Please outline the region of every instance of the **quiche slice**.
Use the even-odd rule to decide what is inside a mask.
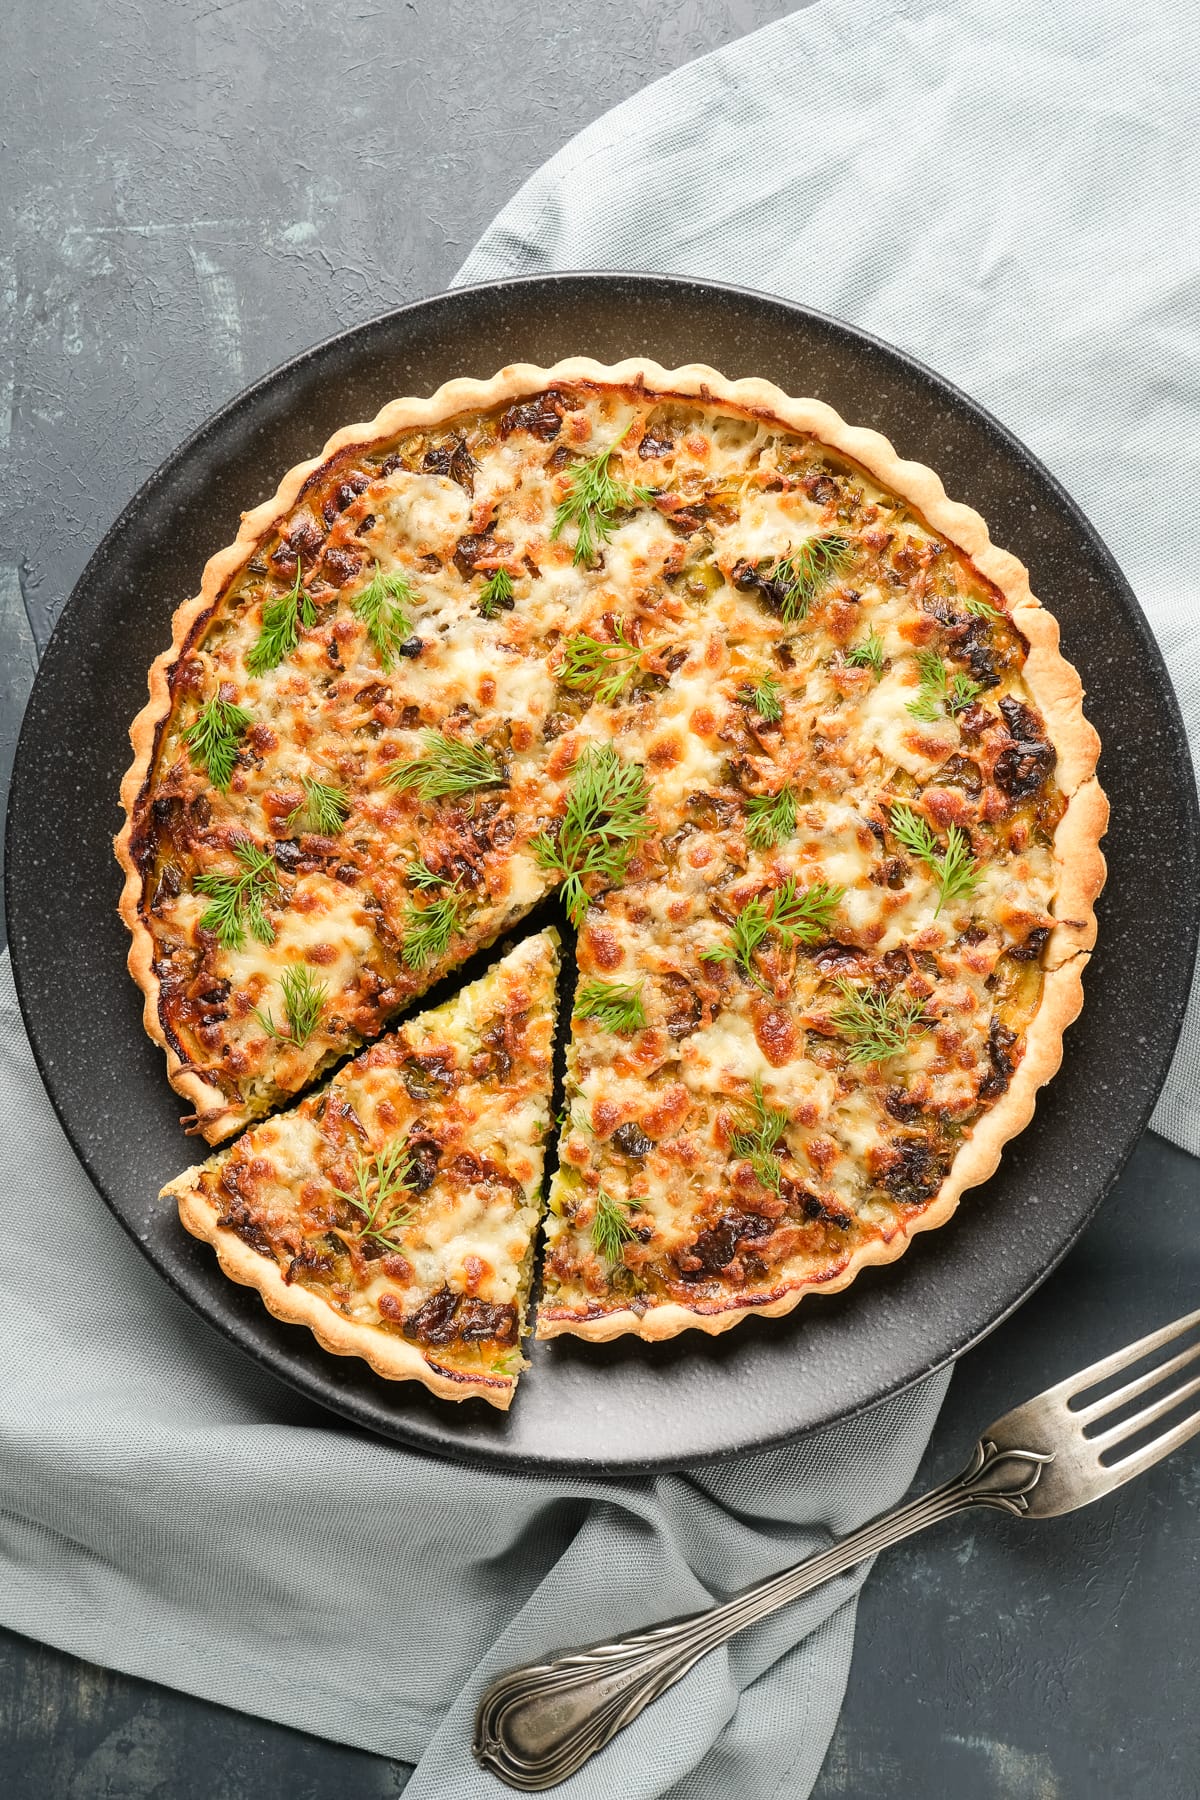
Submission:
[[[527,939],[445,1005],[417,1015],[366,1050],[292,1110],[275,1116],[166,1186],[188,1231],[213,1245],[225,1274],[258,1290],[271,1313],[309,1327],[327,1351],[360,1356],[386,1378],[417,1380],[445,1399],[480,1397],[506,1410],[525,1362],[519,1347],[531,1281],[550,1104],[559,945],[552,928]]]

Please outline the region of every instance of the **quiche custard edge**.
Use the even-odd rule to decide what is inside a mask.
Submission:
[[[393,687],[432,698],[454,642],[468,702],[447,741],[482,782],[470,803],[421,798],[438,721],[403,722],[391,697],[362,700],[361,729],[397,759],[362,802],[364,815],[424,865],[419,893],[401,864],[382,874],[352,930],[390,932],[391,960],[371,950],[378,992],[353,1020],[329,1005],[321,1023],[337,1041],[268,1045],[285,1085],[250,1092],[250,1104],[274,1105],[422,991],[396,951],[400,923],[443,903],[466,928],[426,966],[432,980],[498,934],[569,869],[561,838],[585,769],[611,745],[620,782],[644,761],[647,833],[582,882],[581,978],[654,996],[646,1027],[593,1020],[575,1034],[597,1066],[657,1097],[649,1112],[591,1113],[594,1148],[563,1154],[579,1178],[556,1244],[573,1298],[541,1305],[541,1335],[723,1329],[747,1311],[786,1312],[807,1289],[832,1291],[948,1216],[963,1189],[985,1178],[1059,1061],[1063,1030],[1080,1009],[1080,970],[1093,941],[1106,805],[1093,776],[1099,741],[1082,714],[1082,688],[1019,562],[992,546],[979,515],[947,499],[938,477],[824,406],[696,365],[669,372],[638,358],[610,368],[577,358],[546,371],[519,365],[484,383],[452,382],[427,401],[395,401],[370,424],[342,431],[245,521],[237,543],[208,563],[200,595],[177,612],[173,648],[156,662],[122,793],[129,818],[116,847],[127,876],[122,901],[148,1025],[211,1142],[244,1122],[247,1090],[231,1078],[246,1039],[219,1021],[226,1002],[277,1018],[280,966],[307,965],[353,909],[354,869],[337,864],[344,832],[280,835],[302,798],[291,773],[274,781],[266,849],[290,865],[257,863],[238,826],[201,825],[200,891],[246,941],[217,983],[186,1001],[220,1056],[210,1080],[176,1037],[155,959],[155,931],[194,933],[203,903],[178,895],[179,871],[145,856],[149,802],[181,806],[189,788],[180,722],[237,662],[192,654],[236,582],[256,583],[247,616],[278,619],[297,648],[229,690],[229,706],[273,705],[281,683],[337,682],[361,647],[349,624],[376,590],[415,588],[423,637],[374,640],[393,653]],[[642,1236],[651,1216],[637,1202],[664,1142],[692,1158],[696,1256],[682,1227],[656,1236],[665,1289]],[[639,502],[580,560],[585,508],[548,530],[591,465]],[[894,1079],[855,1074],[839,1015],[903,1020],[917,1051],[889,1050]],[[360,484],[314,527],[319,545],[270,544],[283,522],[310,519],[334,460]],[[841,1122],[832,1135],[806,1114],[763,1136],[801,1064]],[[522,415],[526,516],[504,484],[500,439],[485,418],[505,406]],[[255,804],[276,750],[258,725],[233,779]],[[481,416],[481,494],[454,460],[453,421]],[[425,462],[381,477],[369,453],[408,434],[426,433]],[[671,1035],[661,998],[688,988],[714,1016],[697,1032]],[[372,510],[376,494],[404,513],[405,568],[390,562]],[[979,922],[931,878],[955,857],[962,881],[982,883]],[[530,696],[542,740],[529,742],[520,704],[507,704],[510,736],[476,736],[510,693]],[[430,494],[459,521],[452,560],[418,513]],[[279,946],[268,956],[250,943],[256,867],[265,868],[262,919]],[[185,779],[151,793],[150,775],[166,730]],[[521,609],[535,589],[561,610],[539,643]],[[484,899],[458,856],[473,832],[488,872]],[[498,626],[463,623],[505,577]],[[589,1249],[600,1194],[613,1283]],[[787,1236],[802,1273],[760,1273]],[[315,962],[311,978],[348,994],[340,962]],[[821,747],[813,782],[793,752],[802,732]],[[276,889],[300,892],[317,911],[271,910]],[[997,982],[1006,994],[987,1044],[979,1037]],[[706,890],[699,857],[704,846],[728,877]],[[676,1088],[704,1100],[705,1118],[689,1125]],[[702,1186],[720,1162],[735,1205]],[[760,949],[747,948],[752,915],[765,922]],[[782,1043],[793,1026],[815,1054]],[[673,940],[687,966],[667,967]]]

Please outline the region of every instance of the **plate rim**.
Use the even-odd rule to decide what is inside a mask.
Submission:
[[[405,1448],[455,1463],[512,1471],[625,1476],[716,1464],[775,1448],[860,1416],[955,1363],[1025,1304],[1075,1246],[1123,1171],[1146,1128],[1165,1081],[1185,1021],[1200,930],[1200,801],[1180,704],[1159,643],[1129,581],[1096,528],[1060,481],[1008,426],[962,388],[906,350],[840,317],[763,290],[699,277],[619,269],[546,271],[436,290],[325,336],[271,368],[210,413],[144,478],[93,549],[62,606],[38,663],[17,738],[6,807],[4,904],[14,985],[23,1024],[44,1089],[69,1144],[108,1209],[156,1272],[213,1331],[313,1404]],[[104,562],[143,509],[211,434],[292,375],[353,341],[390,328],[402,318],[471,296],[550,289],[570,282],[600,289],[611,283],[639,284],[777,308],[890,360],[968,413],[1051,493],[1123,599],[1125,613],[1155,678],[1173,751],[1173,775],[1189,776],[1178,782],[1193,876],[1191,914],[1185,922],[1188,945],[1187,971],[1168,998],[1165,1038],[1133,1130],[1108,1178],[1092,1196],[1071,1231],[1038,1273],[956,1346],[810,1425],[686,1455],[589,1460],[578,1457],[536,1457],[496,1444],[428,1440],[414,1418],[386,1426],[348,1396],[341,1405],[312,1389],[301,1369],[283,1368],[267,1348],[206,1310],[201,1296],[188,1290],[106,1192],[59,1098],[39,1036],[21,962],[10,950],[21,934],[13,932],[15,869],[20,861],[16,825],[17,797],[27,779],[35,702],[80,591],[101,577]]]

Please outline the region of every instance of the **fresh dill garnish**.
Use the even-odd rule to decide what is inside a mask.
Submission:
[[[901,846],[927,866],[939,884],[939,895],[935,917],[947,903],[972,895],[980,879],[968,836],[959,826],[951,825],[948,830],[946,846],[942,848],[930,824],[904,803],[891,807],[890,822],[893,835]]]
[[[252,714],[245,708],[223,699],[218,692],[203,705],[193,723],[183,734],[193,764],[202,764],[213,784],[223,792],[228,790],[240,738],[253,721]]]
[[[247,929],[260,943],[271,944],[275,937],[274,928],[265,911],[265,901],[281,892],[275,859],[249,840],[242,839],[231,844],[232,853],[242,869],[237,877],[207,871],[195,877],[194,888],[213,902],[199,920],[200,928],[213,931],[224,949],[243,949]]]
[[[934,722],[941,717],[941,701],[947,691],[948,673],[941,657],[936,651],[924,650],[916,653],[919,675],[918,698],[907,705],[906,710],[911,716],[927,722]]]
[[[765,672],[754,682],[746,686],[739,697],[753,707],[763,721],[767,723],[778,723],[783,716],[782,697],[783,691],[781,685],[770,672]]]
[[[417,596],[406,576],[399,572],[385,574],[376,561],[373,576],[352,602],[353,612],[364,624],[385,673],[389,671],[400,646],[412,633],[412,618],[407,609],[417,603]]]
[[[954,716],[973,704],[983,690],[981,684],[975,682],[962,672],[956,672],[952,679],[946,701],[948,711]]]
[[[615,703],[632,676],[642,652],[641,647],[632,643],[626,635],[623,623],[618,621],[615,627],[615,639],[611,642],[600,640],[587,633],[575,634],[563,645],[563,661],[558,678],[566,688],[592,694],[606,705]]]
[[[642,995],[642,984],[609,983],[602,980],[592,980],[582,984],[576,996],[573,1010],[576,1017],[596,1020],[605,1030],[612,1032],[626,1032],[646,1027],[646,1017]]]
[[[960,603],[965,611],[974,616],[983,618],[998,622],[1002,621],[1004,615],[990,603],[978,597],[961,598]]]
[[[854,667],[865,667],[871,670],[877,683],[881,679],[886,658],[882,639],[873,625],[862,641],[844,653],[844,659],[847,665]]]
[[[761,1080],[756,1077],[753,1084],[753,1098],[744,1128],[731,1136],[731,1147],[736,1155],[748,1161],[760,1183],[778,1193],[782,1182],[782,1169],[777,1147],[783,1138],[788,1122],[788,1113],[769,1107],[764,1098]]]
[[[328,995],[327,985],[318,981],[307,965],[294,965],[285,970],[280,980],[286,1030],[277,1027],[270,1012],[254,1008],[254,1015],[271,1037],[303,1049],[312,1037]]]
[[[484,745],[468,743],[436,730],[426,730],[423,734],[425,749],[421,757],[394,764],[384,775],[385,784],[401,790],[415,788],[422,801],[474,792],[484,788],[503,785],[506,778]]]
[[[905,1049],[914,1031],[924,1023],[924,1002],[900,990],[887,994],[879,990],[858,988],[844,978],[835,982],[843,1001],[831,1016],[831,1021],[848,1044],[847,1061],[855,1065],[883,1061]]]
[[[590,1234],[594,1247],[607,1264],[614,1265],[622,1261],[622,1252],[624,1244],[636,1238],[637,1233],[629,1217],[631,1203],[627,1200],[619,1200],[600,1188],[595,1196],[594,1209],[590,1227]]]
[[[770,930],[770,915],[766,904],[760,897],[747,902],[735,919],[731,928],[731,939],[729,943],[712,946],[701,952],[701,961],[714,962],[734,961],[749,978],[758,980],[753,969],[753,957],[766,939]]]
[[[495,570],[487,580],[479,596],[478,609],[481,615],[488,620],[494,619],[500,611],[511,609],[513,602],[513,581],[509,573],[502,568]]]
[[[564,1137],[569,1131],[581,1131],[591,1136],[595,1135],[591,1127],[584,1118],[567,1105],[562,1110],[556,1117],[554,1122]]]
[[[561,891],[569,920],[578,928],[590,905],[587,879],[597,876],[607,887],[621,884],[631,852],[647,830],[648,793],[642,765],[625,762],[613,746],[588,744],[575,763],[567,793],[565,813],[554,831],[541,832],[531,845],[540,865],[563,875]]]
[[[402,1252],[404,1244],[393,1235],[411,1220],[415,1211],[413,1203],[399,1202],[398,1195],[407,1187],[412,1171],[412,1157],[407,1145],[401,1141],[382,1151],[358,1154],[353,1171],[354,1190],[333,1189],[336,1195],[347,1202],[361,1215],[362,1223],[357,1226],[356,1235],[391,1251]]]
[[[589,564],[594,560],[599,545],[610,541],[619,511],[632,509],[651,500],[651,490],[643,486],[627,484],[611,473],[610,460],[621,441],[619,437],[614,444],[575,464],[570,473],[567,493],[556,509],[551,538],[556,540],[567,525],[574,524],[578,530],[572,562],[576,565]]]
[[[315,624],[318,615],[311,597],[303,590],[303,567],[298,558],[294,583],[288,592],[263,603],[260,635],[245,657],[245,665],[250,675],[259,676],[278,666],[297,646],[301,624],[307,629]]]
[[[854,545],[840,534],[821,534],[806,538],[795,551],[791,550],[775,564],[770,573],[770,580],[783,591],[781,614],[786,623],[806,620],[813,601],[826,583],[845,570],[854,555]]]
[[[982,691],[981,686],[959,671],[952,678],[944,661],[936,651],[918,651],[916,658],[920,674],[918,699],[908,704],[906,709],[910,715],[927,722],[934,722],[941,716],[942,708],[952,716],[970,706]]]
[[[765,849],[775,847],[794,833],[796,825],[796,810],[794,790],[786,783],[777,794],[754,795],[747,798],[745,836],[751,847]]]
[[[336,836],[345,823],[351,809],[351,801],[345,790],[337,785],[323,783],[314,778],[305,776],[299,781],[305,796],[304,801],[290,812],[285,823],[292,830],[299,824],[319,835]]]
[[[424,969],[430,961],[442,957],[459,926],[464,897],[453,887],[424,907],[408,906],[403,910],[401,954],[406,967],[416,970]]]
[[[798,888],[794,876],[789,876],[773,895],[770,924],[789,948],[795,942],[810,944],[819,942],[828,935],[833,915],[844,896],[843,887],[821,882],[804,889]]]
[[[588,1118],[582,1113],[576,1113],[574,1109],[577,1102],[585,1103],[582,1094],[577,1091],[573,1094],[564,1096],[563,1106],[555,1121],[560,1130],[564,1133],[568,1130],[578,1130],[591,1137],[596,1135]]]
[[[733,961],[748,978],[761,987],[767,986],[754,969],[754,958],[772,932],[776,934],[786,949],[798,942],[808,944],[819,942],[828,935],[834,913],[844,894],[843,888],[822,882],[805,889],[798,888],[794,877],[790,876],[769,896],[769,903],[757,897],[746,904],[733,922],[729,943],[710,947],[701,953],[701,960],[711,962]]]
[[[406,877],[409,884],[421,890],[431,890],[450,885],[448,878],[431,869],[424,859],[416,859],[407,866]]]

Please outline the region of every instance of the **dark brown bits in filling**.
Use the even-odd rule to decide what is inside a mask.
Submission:
[[[674,450],[674,441],[664,430],[660,429],[645,432],[638,446],[639,459],[646,460],[664,457]]]
[[[1010,1083],[1016,1059],[1011,1052],[1017,1040],[1016,1032],[1002,1024],[998,1016],[993,1014],[989,1025],[988,1054],[991,1067],[980,1083],[979,1096],[981,1100],[991,1100],[1006,1091]]]
[[[426,1345],[444,1346],[455,1342],[472,1343],[493,1340],[501,1344],[514,1344],[517,1336],[516,1308],[510,1303],[492,1304],[456,1293],[444,1286],[403,1321],[405,1334]]]
[[[565,407],[563,396],[554,390],[549,390],[533,398],[510,406],[502,415],[499,424],[500,437],[505,438],[517,431],[524,431],[547,443],[558,436]]]
[[[653,1143],[634,1121],[630,1121],[619,1126],[613,1134],[612,1141],[621,1153],[631,1158],[640,1160],[646,1157],[653,1149]]]
[[[883,1184],[898,1204],[911,1207],[923,1205],[937,1190],[943,1180],[947,1165],[946,1159],[936,1153],[930,1144],[922,1140],[893,1140],[892,1158],[882,1177]]]
[[[1039,791],[1056,766],[1056,752],[1042,734],[1041,721],[1033,711],[1010,697],[1005,697],[998,702],[1006,725],[1015,742],[998,757],[993,776],[996,784],[1011,800],[1026,799]]]
[[[434,447],[425,453],[422,466],[424,472],[436,474],[453,480],[470,494],[474,493],[474,476],[477,465],[467,446],[465,439],[461,436],[454,440]]]

